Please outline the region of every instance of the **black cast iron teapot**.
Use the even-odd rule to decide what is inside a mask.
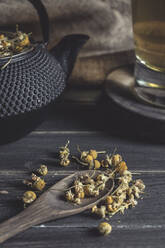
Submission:
[[[49,52],[48,52],[46,48],[49,38],[49,25],[48,16],[44,6],[40,0],[29,0],[37,10],[39,16],[44,39],[44,42],[36,42],[31,50],[14,55],[11,59],[8,57],[0,58],[0,67],[2,68],[0,71],[0,120],[37,110],[47,105],[56,99],[62,92],[66,86],[66,82],[73,68],[74,63],[79,50],[88,39],[88,35],[77,34],[65,36],[59,44]],[[9,59],[11,63],[8,63]],[[7,64],[7,66],[3,66]]]

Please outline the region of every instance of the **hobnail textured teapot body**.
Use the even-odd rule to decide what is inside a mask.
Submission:
[[[56,59],[45,49],[43,45],[38,45],[32,50],[22,56],[18,56],[13,59],[10,64],[0,71],[0,118],[8,117],[35,110],[45,106],[52,101],[59,95],[60,95],[64,88],[66,83],[66,74]]]

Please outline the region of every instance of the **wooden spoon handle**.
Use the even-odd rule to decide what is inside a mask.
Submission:
[[[0,225],[0,243],[2,243],[6,240],[27,229],[33,226],[34,225],[42,223],[48,221],[49,219],[47,215],[45,215],[46,209],[45,210],[45,211],[38,209],[34,209],[30,207],[13,217],[6,221],[5,221],[1,224]]]

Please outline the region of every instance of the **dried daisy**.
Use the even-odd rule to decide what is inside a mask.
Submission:
[[[110,234],[112,230],[112,226],[108,223],[107,222],[103,222],[99,224],[98,229],[101,234],[106,236],[106,235]]]
[[[98,154],[103,153],[105,153],[105,151],[97,151],[93,149],[91,149],[88,151],[81,151],[78,145],[77,148],[77,149],[80,154],[79,158],[75,157],[77,156],[72,156],[72,158],[76,160],[79,164],[86,166],[88,166],[89,169],[100,169],[101,165],[101,162],[97,159],[98,155]]]
[[[69,140],[68,140],[65,146],[60,147],[59,153],[60,165],[65,167],[69,165],[70,164],[69,155],[70,155],[70,151],[68,147],[68,146],[70,142]]]
[[[30,191],[26,191],[23,195],[22,200],[26,207],[26,204],[30,204],[34,201],[35,201],[37,197],[35,193],[36,192]]]
[[[37,169],[37,173],[41,175],[42,176],[46,176],[48,173],[48,169],[46,165],[41,165],[39,169]]]

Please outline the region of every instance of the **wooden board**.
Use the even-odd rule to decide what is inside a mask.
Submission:
[[[98,248],[101,246],[105,248],[112,247],[112,248],[135,247],[139,248],[147,247],[154,248],[156,247],[163,248],[165,240],[164,234],[165,228],[164,222],[165,214],[164,210],[165,198],[164,192],[165,188],[165,168],[164,143],[155,141],[151,142],[149,138],[154,133],[150,127],[150,131],[147,135],[144,128],[138,131],[142,133],[141,138],[127,130],[124,134],[125,126],[118,132],[120,118],[125,124],[132,119],[132,123],[136,123],[137,119],[129,115],[125,115],[121,110],[106,102],[93,107],[81,107],[83,108],[57,106],[50,111],[49,119],[44,122],[35,130],[22,139],[6,145],[0,146],[0,156],[1,160],[0,171],[0,190],[7,190],[9,193],[5,195],[0,195],[0,221],[3,221],[13,216],[21,211],[23,207],[20,199],[26,188],[22,183],[22,180],[29,177],[32,170],[37,167],[42,163],[48,164],[49,173],[46,179],[48,187],[65,176],[75,171],[85,169],[73,163],[68,168],[61,168],[58,163],[57,156],[58,147],[64,144],[69,139],[71,142],[71,152],[77,155],[76,146],[78,143],[82,149],[95,148],[99,150],[107,150],[111,152],[116,148],[122,155],[127,162],[130,170],[137,173],[136,178],[142,178],[146,185],[146,192],[143,200],[139,200],[139,204],[134,208],[126,211],[125,215],[118,214],[110,220],[113,230],[110,236],[104,237],[98,235],[97,227],[101,220],[95,217],[88,211],[78,215],[32,227],[32,228],[5,242],[1,247],[4,248],[18,248],[24,246],[31,248],[44,248],[45,246],[49,248],[60,247],[79,247]],[[148,124],[144,118],[143,121],[144,125]]]

